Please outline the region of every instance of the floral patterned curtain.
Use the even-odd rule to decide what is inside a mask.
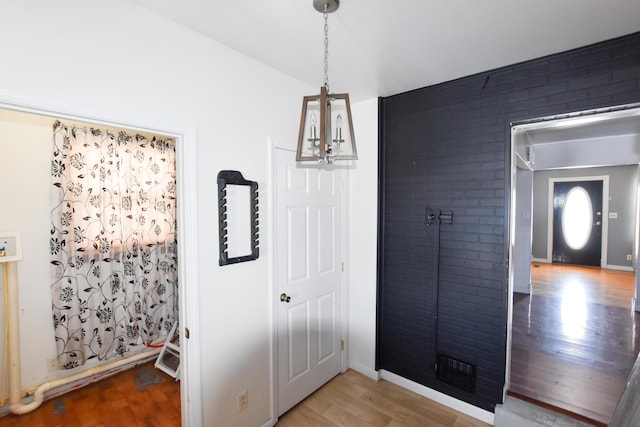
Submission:
[[[53,318],[59,363],[62,368],[71,369],[91,359],[106,360],[116,356],[122,356],[135,346],[147,345],[167,335],[177,318],[178,299],[177,280],[175,147],[172,140],[131,135],[92,128],[68,127],[58,121],[54,124],[54,147],[51,173],[53,180],[50,249],[53,274],[52,293]]]

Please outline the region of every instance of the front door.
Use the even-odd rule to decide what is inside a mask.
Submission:
[[[555,182],[553,200],[553,262],[592,266],[601,266],[602,235],[603,180],[588,181]]]
[[[323,385],[341,371],[342,350],[341,345],[342,312],[341,233],[342,214],[341,173],[333,167],[307,164],[299,165],[295,162],[295,152],[276,148],[276,231],[276,290],[278,393],[278,416],[284,413]]]

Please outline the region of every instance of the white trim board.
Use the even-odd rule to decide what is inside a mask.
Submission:
[[[551,259],[549,258],[532,258],[532,262],[547,263],[551,263]]]
[[[625,266],[613,265],[609,264],[605,266],[600,268],[612,270],[627,271],[631,272],[635,271],[634,267],[630,266]],[[539,263],[551,264],[553,262],[549,259],[537,258],[533,258],[532,262],[534,263],[538,262]]]
[[[633,267],[631,266],[624,266],[614,265],[608,264],[610,265],[606,265],[604,268],[611,270],[627,271],[631,272],[635,271]]]
[[[269,418],[261,427],[274,426],[277,422],[278,405],[277,384],[278,367],[277,362],[277,320],[276,316],[277,304],[276,299],[277,269],[275,268],[276,258],[275,256],[277,247],[275,238],[271,238],[269,244],[269,249],[272,255],[272,261],[269,265],[269,286],[268,299],[270,331],[270,338],[269,342],[270,352],[270,371],[269,375],[271,395],[270,398],[270,413]],[[276,198],[277,194],[274,190],[277,177],[275,164],[277,144],[270,136],[267,140],[269,147],[267,159],[269,175],[267,184],[268,190],[266,198],[270,207],[269,216],[269,220],[266,226],[268,235],[273,237],[276,224],[275,216],[277,212],[276,206],[277,202]]]
[[[356,362],[349,361],[349,368],[375,381],[380,381],[381,377],[380,371],[376,371]]]
[[[197,249],[197,202],[196,187],[197,165],[195,128],[184,124],[176,124],[159,117],[155,118],[132,116],[119,111],[109,111],[81,104],[64,102],[60,100],[14,92],[0,88],[0,108],[28,113],[128,129],[173,137],[176,141],[176,173],[178,192],[178,240],[183,244],[179,245],[178,271],[180,284],[180,307],[181,343],[185,343],[181,349],[181,406],[182,426],[202,426],[201,381],[200,377],[199,310],[199,301]],[[184,339],[184,330],[188,327],[190,331],[190,339]]]
[[[407,379],[396,374],[381,369],[381,378],[436,402],[441,404],[491,425],[494,425],[494,414],[490,412],[450,396]]]

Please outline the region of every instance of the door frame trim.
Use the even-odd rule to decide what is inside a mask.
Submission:
[[[505,221],[508,225],[507,246],[507,289],[505,305],[507,312],[506,348],[505,371],[503,390],[503,402],[506,398],[511,382],[510,374],[511,368],[511,361],[513,306],[514,280],[514,248],[516,244],[515,231],[516,200],[518,196],[516,192],[516,170],[518,166],[518,149],[521,145],[522,137],[516,133],[516,129],[529,128],[544,128],[551,125],[557,120],[575,118],[593,114],[602,117],[607,120],[617,117],[631,115],[640,116],[640,103],[629,104],[599,109],[587,110],[552,116],[528,118],[521,120],[511,120],[506,123],[507,140],[506,157],[511,162],[506,174],[507,188],[507,193]],[[638,241],[640,233],[640,223],[636,212],[636,234],[634,238],[634,254],[633,265],[636,266],[638,258]],[[636,278],[635,282],[636,290],[640,289],[640,274],[636,271]],[[640,312],[640,302],[636,302],[636,310]],[[640,197],[637,203],[640,207]],[[639,179],[639,192],[640,190],[640,177]]]
[[[276,185],[277,159],[276,154],[277,150],[289,151],[295,155],[295,149],[279,145],[268,137],[268,144],[270,148],[268,161],[270,169],[269,178],[269,186],[272,190],[268,196],[270,206],[269,235],[273,236],[270,243],[269,248],[273,254],[270,266],[271,271],[268,298],[271,334],[270,345],[271,370],[270,374],[271,388],[271,412],[269,420],[262,426],[272,426],[278,421],[278,346],[277,297],[277,267],[278,263],[277,248],[276,221],[278,189]],[[348,300],[347,277],[348,265],[347,261],[348,249],[347,229],[348,217],[347,190],[348,186],[348,174],[345,169],[341,167],[341,177],[342,181],[341,196],[342,200],[341,239],[342,260],[346,268],[341,273],[341,291],[342,303],[340,332],[345,345],[341,357],[341,372],[345,372],[348,367]]]
[[[0,89],[0,108],[28,113],[153,133],[173,137],[176,141],[176,168],[178,207],[178,241],[183,242],[178,247],[178,277],[181,284],[179,288],[179,321],[182,326],[180,333],[181,343],[189,343],[181,348],[181,384],[180,388],[182,425],[186,427],[202,425],[201,377],[200,366],[198,265],[197,236],[197,208],[196,179],[197,175],[196,132],[193,126],[175,123],[159,117],[151,118],[128,114],[124,111],[112,111],[75,103],[64,102],[58,99],[24,94]],[[184,340],[184,326],[190,328],[190,340]],[[194,286],[185,286],[186,282]]]
[[[603,181],[602,206],[602,226],[601,249],[601,257],[600,268],[606,268],[608,261],[608,226],[609,194],[609,175],[603,175],[599,176],[583,176],[569,177],[549,178],[548,185],[548,202],[547,225],[547,256],[545,262],[552,263],[553,239],[553,224],[554,212],[553,208],[554,186],[556,182],[589,181]]]

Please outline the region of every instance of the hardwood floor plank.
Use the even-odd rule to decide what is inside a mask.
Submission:
[[[486,427],[490,425],[479,421],[384,380],[376,381],[351,370],[336,377],[304,401],[281,417],[277,424],[278,427],[317,425],[322,426],[370,426],[393,427]]]
[[[408,409],[419,417],[427,419],[431,422],[436,422],[448,426],[453,425],[455,421],[461,414],[447,407],[394,384],[386,381],[375,381],[360,375],[353,371],[348,371],[359,377],[360,383],[368,389],[368,394],[363,396],[364,399],[370,394],[376,395],[385,399],[400,407]]]
[[[0,417],[0,427],[70,427],[174,427],[181,425],[180,383],[153,367],[153,361],[142,365],[44,402],[39,408],[32,412],[21,416],[10,414]]]
[[[379,427],[385,426],[389,423],[390,418],[376,409],[370,409],[363,405],[359,404],[360,400],[353,398],[339,390],[340,386],[339,382],[333,382],[331,387],[324,387],[316,393],[330,404],[322,414],[337,424],[342,425],[342,419],[349,419],[354,423]]]
[[[438,421],[435,416],[429,418],[410,408],[397,403],[383,394],[375,391],[368,391],[361,396],[363,400],[368,406],[378,408],[391,416],[393,420],[389,425],[401,425],[407,427],[422,427],[426,425],[437,427],[447,426]]]
[[[632,272],[557,264],[534,263],[532,270],[532,295],[515,294],[514,299],[512,334],[511,391],[589,418],[601,424],[608,422],[622,393],[630,370],[638,355],[640,332],[636,326],[640,317],[632,308],[636,274]]]
[[[353,414],[349,411],[338,405],[333,405],[321,415],[334,422],[336,425],[344,427],[368,427],[372,425],[369,420],[361,419]],[[384,426],[388,424],[388,420],[385,424],[376,423],[377,426]]]
[[[303,402],[293,409],[278,421],[277,426],[280,427],[335,427],[338,425],[311,409]]]

